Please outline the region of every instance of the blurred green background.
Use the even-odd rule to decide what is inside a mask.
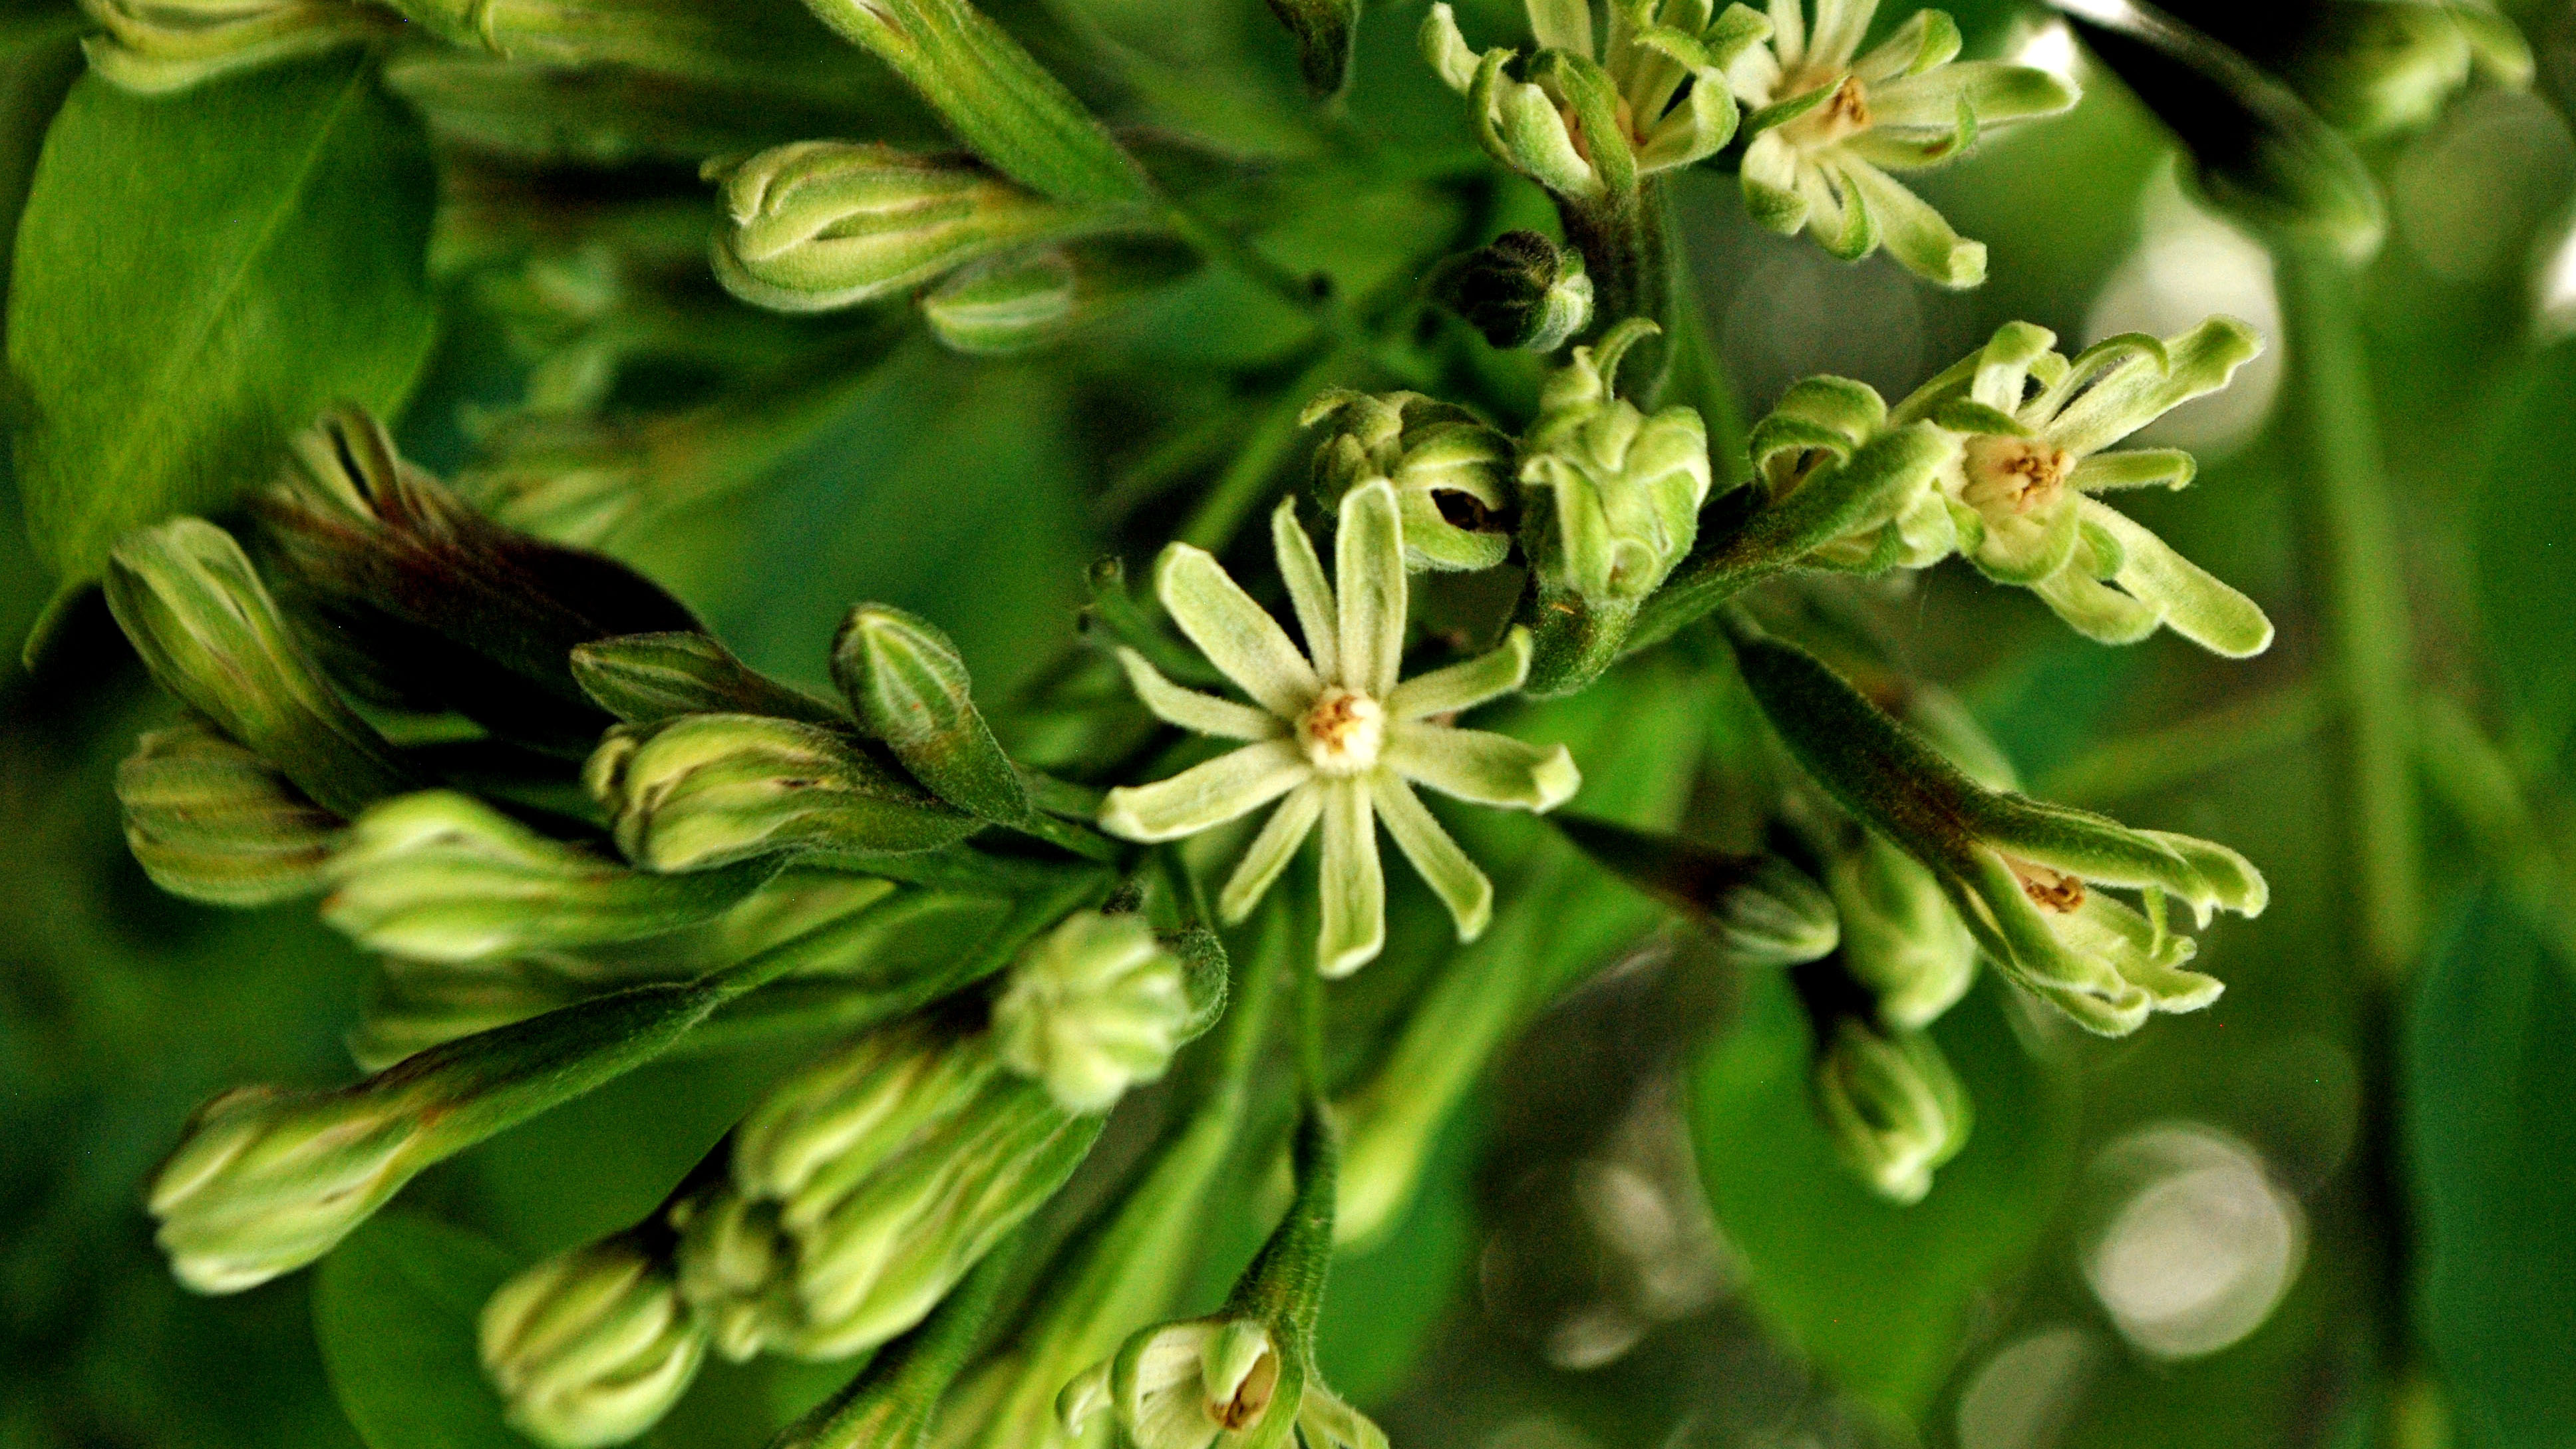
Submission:
[[[1686,934],[1651,932],[1538,1021],[1445,1135],[1426,1191],[1386,1244],[1337,1268],[1326,1366],[1408,1449],[1936,1443],[1983,1449],[2065,1446],[2576,1446],[2576,931],[2566,773],[2576,680],[2576,238],[2570,235],[2576,24],[2562,3],[2513,6],[2542,61],[2531,93],[2473,89],[2422,131],[2364,148],[2389,202],[2388,240],[2364,273],[2361,323],[2411,649],[2422,909],[2400,960],[2373,951],[2329,616],[2334,549],[2293,421],[2300,339],[2286,335],[2273,259],[2198,200],[2163,128],[2042,11],[1980,2],[1960,14],[1973,48],[2082,66],[2087,99],[2071,117],[1999,137],[1922,189],[1994,259],[1987,287],[1937,293],[1881,257],[1851,267],[1747,224],[1726,176],[1685,177],[1686,243],[1729,377],[1751,416],[1797,376],[1833,370],[1898,395],[2014,317],[2077,341],[2239,314],[2274,344],[2228,393],[2178,413],[2152,440],[2199,451],[2197,485],[2138,503],[2140,519],[2262,603],[2281,631],[2267,656],[2228,664],[2170,637],[2107,651],[1957,565],[1850,597],[1902,664],[1961,696],[2038,793],[2234,844],[2271,877],[2272,910],[2207,934],[2201,963],[2229,984],[2218,1006],[2112,1043],[2039,1030],[1990,979],[1937,1033],[1978,1102],[1976,1138],[1919,1207],[1885,1206],[1840,1173],[1805,1101],[1806,1026],[1776,979],[1711,984]],[[236,1081],[343,1081],[362,961],[300,907],[221,913],[155,891],[124,851],[110,780],[136,734],[173,716],[95,604],[74,612],[40,670],[0,663],[0,1445],[358,1445],[315,1334],[315,1273],[221,1300],[181,1292],[152,1246],[138,1188],[195,1103]],[[822,421],[742,492],[663,515],[615,546],[687,599],[757,668],[811,680],[848,602],[882,598],[940,620],[997,688],[1069,638],[1087,563],[1140,527],[1117,436],[1157,357],[1266,366],[1259,300],[1214,287],[1161,307],[1100,361],[985,362],[898,340],[818,404]],[[646,1209],[757,1090],[770,1064],[716,1055],[654,1067],[431,1173],[401,1206],[500,1243],[512,1262],[569,1245]],[[414,1352],[475,1388],[460,1335],[488,1283],[406,1279],[358,1239],[320,1304],[333,1353]],[[462,411],[510,394],[525,372],[490,305],[449,285],[435,354],[402,428],[407,448],[439,469],[463,457]],[[38,17],[0,55],[0,210],[22,205],[47,127],[81,67],[70,26]],[[651,1445],[753,1445],[830,1375],[716,1367]],[[1371,6],[1357,103],[1396,129],[1458,122],[1409,53],[1420,5]],[[1383,270],[1425,199],[1359,196],[1298,242],[1348,279]],[[0,638],[23,638],[54,589],[26,542],[12,488],[0,532]],[[1695,754],[1705,732],[1743,728],[1740,705],[1701,698],[1624,722],[1632,745]],[[1724,772],[1708,771],[1692,809],[1725,819]],[[1257,7],[1213,6],[1225,24],[1266,25]]]

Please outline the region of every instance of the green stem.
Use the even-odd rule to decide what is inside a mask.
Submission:
[[[2277,252],[2289,341],[2292,435],[2301,464],[2310,573],[2324,600],[2329,644],[2328,684],[2345,727],[2345,761],[2350,780],[2348,857],[2356,888],[2361,952],[2382,973],[2402,976],[2420,940],[2423,918],[2419,825],[2411,763],[2411,639],[2395,518],[2381,460],[2354,270],[2338,257],[2285,244]]]
[[[1649,178],[1628,195],[1611,194],[1590,203],[1559,198],[1560,217],[1567,240],[1581,252],[1594,289],[1595,317],[1584,338],[1594,340],[1618,322],[1632,317],[1649,317],[1664,327],[1666,336],[1637,344],[1628,355],[1625,371],[1634,380],[1624,392],[1649,411],[1656,405],[1672,372],[1679,328],[1672,313],[1676,292],[1662,185]]]

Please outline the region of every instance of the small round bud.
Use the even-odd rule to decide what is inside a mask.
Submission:
[[[1041,1082],[1061,1107],[1074,1112],[1104,1112],[1132,1085],[1160,1079],[1194,1018],[1182,962],[1158,943],[1141,917],[1083,912],[1024,949],[993,1012],[993,1027],[1002,1060],[1014,1071]]]
[[[1480,249],[1448,259],[1435,273],[1430,287],[1433,297],[1478,330],[1492,346],[1548,353],[1557,349],[1590,324],[1594,301],[1593,283],[1583,268],[1581,256],[1532,231],[1510,231]]]
[[[680,1293],[699,1315],[717,1348],[729,1361],[742,1362],[795,1331],[800,1321],[793,1284],[795,1248],[781,1225],[779,1203],[723,1187],[674,1208],[670,1223],[681,1232],[675,1255]]]
[[[1511,440],[1463,408],[1408,391],[1375,396],[1337,388],[1321,395],[1300,415],[1302,424],[1330,423],[1331,429],[1314,454],[1311,488],[1319,505],[1335,512],[1351,492],[1383,477],[1394,486],[1408,570],[1479,570],[1501,564],[1509,550]]]
[[[479,1348],[485,1370],[508,1404],[508,1422],[552,1449],[583,1449],[630,1440],[658,1421],[689,1385],[703,1358],[708,1336],[680,1295],[671,1268],[623,1236],[550,1259],[510,1279],[489,1298],[479,1321]]]
[[[1832,1041],[1816,1064],[1815,1086],[1827,1129],[1843,1162],[1881,1195],[1899,1203],[1919,1202],[1930,1190],[1934,1170],[1957,1155],[1967,1141],[1971,1123],[1970,1102],[1941,1053],[1927,1037],[1909,1031],[1887,1036],[1848,1018],[1836,1024]]]
[[[1615,393],[1617,367],[1629,348],[1657,331],[1651,322],[1624,322],[1594,347],[1579,347],[1543,387],[1539,416],[1522,440],[1523,540],[1545,590],[1572,594],[1594,608],[1630,608],[1657,589],[1695,541],[1698,511],[1713,486],[1704,426],[1697,413],[1683,406],[1647,416]]]
[[[157,1240],[169,1256],[174,1277],[200,1293],[228,1293],[251,1287],[319,1259],[394,1193],[411,1174],[405,1153],[423,1134],[417,1114],[341,1094],[295,1095],[264,1088],[243,1088],[224,1094],[200,1109],[182,1142],[155,1177],[146,1207],[160,1223]]]
[[[335,886],[321,908],[325,920],[375,950],[427,960],[463,963],[565,947],[621,942],[665,933],[714,917],[757,885],[757,877],[739,872],[662,875],[634,870],[583,847],[546,837],[467,795],[433,790],[394,798],[358,817],[332,867]]]
[[[777,147],[736,163],[709,165],[709,176],[719,180],[728,222],[713,249],[717,277],[732,293],[757,306],[796,313],[845,307],[932,281],[962,265],[1027,244],[1066,236],[1098,224],[1098,214],[1053,202],[973,163],[912,155],[884,145],[812,141]]]

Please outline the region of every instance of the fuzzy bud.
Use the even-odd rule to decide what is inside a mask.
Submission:
[[[1311,482],[1317,503],[1334,512],[1351,492],[1383,477],[1395,491],[1408,570],[1479,570],[1499,565],[1509,552],[1511,441],[1463,408],[1408,391],[1374,396],[1337,388],[1321,395],[1301,413],[1301,424],[1330,423],[1331,429],[1314,454]]]
[[[751,304],[779,311],[810,312],[850,306],[933,281],[960,266],[1018,247],[1067,237],[1099,224],[1096,214],[1057,203],[972,163],[923,157],[874,143],[796,142],[708,172],[720,182],[727,222],[713,249],[716,275],[729,291]]]
[[[753,715],[696,713],[653,726],[619,726],[604,739],[585,767],[585,786],[611,817],[614,836],[627,857],[651,872],[696,872],[785,851],[816,850],[870,854],[929,850],[955,842],[979,827],[976,819],[939,802],[860,751],[848,737],[819,726]]]
[[[1827,1129],[1842,1161],[1877,1193],[1898,1203],[1917,1203],[1930,1191],[1933,1171],[1957,1155],[1968,1139],[1971,1121],[1970,1102],[1941,1053],[1927,1037],[1909,1031],[1887,1036],[1848,1018],[1836,1024],[1832,1041],[1816,1065],[1815,1088]]]
[[[278,771],[201,719],[145,734],[118,770],[116,785],[129,847],[148,876],[164,889],[193,900],[232,906],[263,905],[321,892],[342,821],[314,804]]]
[[[182,1143],[156,1175],[147,1202],[175,1277],[198,1293],[230,1293],[251,1287],[322,1257],[398,1189],[419,1165],[406,1160],[425,1134],[419,1113],[366,1097],[341,1094],[293,1095],[261,1087],[228,1091],[198,1110]]]
[[[1590,325],[1595,291],[1578,252],[1564,249],[1539,233],[1512,230],[1480,249],[1449,259],[1433,274],[1431,295],[1479,331],[1493,347],[1551,353]]]
[[[1042,1083],[1060,1106],[1072,1112],[1105,1112],[1131,1085],[1160,1079],[1197,1016],[1182,961],[1158,943],[1141,917],[1078,913],[1023,951],[993,1009],[993,1028],[1002,1059],[1013,1071]]]
[[[1009,823],[1024,820],[1031,814],[1026,789],[971,698],[971,680],[955,645],[935,624],[889,605],[867,604],[854,609],[844,622],[833,647],[833,673],[867,729],[881,739],[910,774],[942,798],[986,820]]]
[[[587,1449],[632,1439],[659,1419],[689,1385],[703,1358],[708,1336],[680,1295],[671,1269],[630,1237],[618,1237],[558,1256],[513,1277],[489,1298],[479,1320],[479,1353],[486,1372],[507,1402],[510,1424],[551,1449]]]

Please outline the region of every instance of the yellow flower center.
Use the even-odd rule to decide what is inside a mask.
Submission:
[[[1966,481],[1961,500],[1991,520],[2028,515],[2056,501],[2075,462],[2072,454],[2038,440],[1999,435],[1977,435],[1966,443],[1963,462]]]
[[[1783,127],[1784,139],[1805,151],[1823,148],[1869,129],[1873,123],[1864,85],[1854,76],[1846,76],[1825,101]],[[1778,94],[1793,96],[1824,82],[1823,76],[1812,81],[1783,83]]]
[[[2041,865],[2007,856],[2004,861],[2033,903],[2044,909],[2061,914],[2072,913],[2081,907],[2086,897],[2085,886],[2080,878],[2062,873]]]
[[[1297,722],[1297,733],[1311,763],[1322,773],[1338,775],[1358,774],[1375,766],[1384,741],[1385,713],[1379,701],[1356,691],[1337,687],[1327,688]]]

